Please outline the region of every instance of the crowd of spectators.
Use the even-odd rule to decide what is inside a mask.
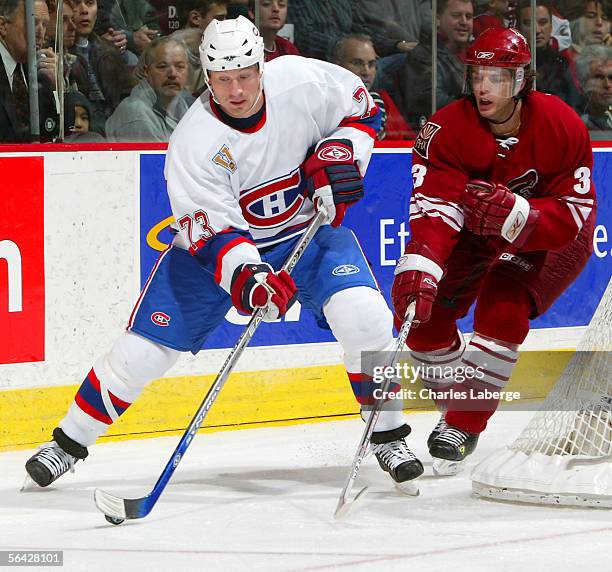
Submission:
[[[221,20],[243,14],[258,24],[264,41],[266,62],[291,53],[326,60],[351,70],[362,79],[384,114],[379,139],[412,139],[432,112],[462,96],[464,54],[471,41],[489,27],[516,27],[531,41],[532,27],[535,31],[536,86],[539,90],[560,96],[577,111],[595,138],[612,138],[612,0],[536,0],[534,14],[530,0],[439,0],[434,20],[430,0],[34,0],[36,62],[28,62],[25,0],[0,0],[0,142],[59,141],[63,126],[63,141],[166,141],[190,104],[206,90],[198,49],[204,28],[214,19]],[[37,90],[38,106],[30,106],[30,84]],[[432,46],[436,46],[435,93],[432,65]],[[60,95],[63,91],[64,125],[60,126]],[[58,1],[62,5],[63,23],[57,24]]]

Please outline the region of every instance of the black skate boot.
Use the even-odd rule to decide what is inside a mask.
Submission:
[[[30,478],[41,487],[46,487],[68,471],[74,472],[74,464],[79,460],[85,459],[88,455],[87,449],[68,437],[60,428],[55,428],[53,432],[53,441],[43,444],[37,453],[30,458],[26,463],[25,468]]]
[[[427,440],[427,445],[430,449],[433,441],[442,431],[448,427],[448,425],[445,420],[445,413],[443,412],[435,427],[431,432]]]
[[[371,440],[371,447],[382,469],[390,474],[390,475],[397,484],[414,479],[423,474],[424,470],[423,465],[416,457],[408,447],[404,439],[411,432],[411,428],[406,424],[389,431],[373,432]]]
[[[449,461],[460,462],[473,452],[478,442],[479,434],[475,433],[469,433],[453,426],[447,425],[432,441],[429,447],[429,451],[432,457]]]

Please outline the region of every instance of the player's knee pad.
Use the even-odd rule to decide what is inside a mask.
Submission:
[[[99,379],[103,379],[112,392],[112,388],[127,401],[132,401],[149,382],[163,376],[168,369],[174,365],[180,355],[179,351],[168,348],[132,332],[125,332],[115,343],[110,351],[99,359],[94,365],[94,369]]]
[[[377,352],[393,348],[393,338],[392,333],[393,321],[392,314],[380,292],[372,288],[361,286],[340,291],[331,296],[324,308],[324,313],[328,323],[334,335],[344,349],[346,366],[349,371],[362,371],[360,365],[361,353],[366,351]]]
[[[460,331],[457,329],[452,343],[446,347],[425,352],[413,351],[410,352],[414,366],[423,384],[426,388],[438,391],[450,388],[454,382],[454,372],[455,368],[461,365],[463,356],[466,346],[464,338]]]

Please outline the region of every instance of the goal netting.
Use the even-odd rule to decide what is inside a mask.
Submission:
[[[473,491],[480,496],[504,500],[544,504],[597,506],[612,508],[612,280],[610,280],[602,299],[571,360],[558,381],[539,409],[514,443],[494,453],[479,464],[472,473]]]

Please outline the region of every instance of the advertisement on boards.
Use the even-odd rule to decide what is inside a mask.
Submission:
[[[3,183],[0,187],[0,204],[2,208],[0,219],[0,364],[22,363],[43,361],[45,356],[45,285],[44,260],[44,157],[1,157],[0,162]]]
[[[410,235],[407,219],[412,182],[411,175],[411,155],[407,149],[380,149],[372,157],[365,181],[366,191],[364,199],[349,209],[343,224],[354,231],[382,291],[389,303],[394,267]],[[551,328],[587,325],[610,278],[612,239],[612,192],[609,173],[612,169],[612,154],[596,150],[593,177],[598,193],[599,207],[594,242],[594,253],[582,274],[545,314],[532,322],[532,328]],[[172,241],[168,227],[172,219],[163,175],[164,153],[140,155],[140,248],[141,286],[145,282],[159,254]],[[297,303],[280,322],[261,325],[251,345],[260,346],[334,341],[330,331],[319,328],[308,311],[303,311]],[[231,347],[249,319],[231,310],[224,323],[207,340],[205,348],[222,348]],[[461,321],[461,329],[466,332],[472,331],[471,314]]]

